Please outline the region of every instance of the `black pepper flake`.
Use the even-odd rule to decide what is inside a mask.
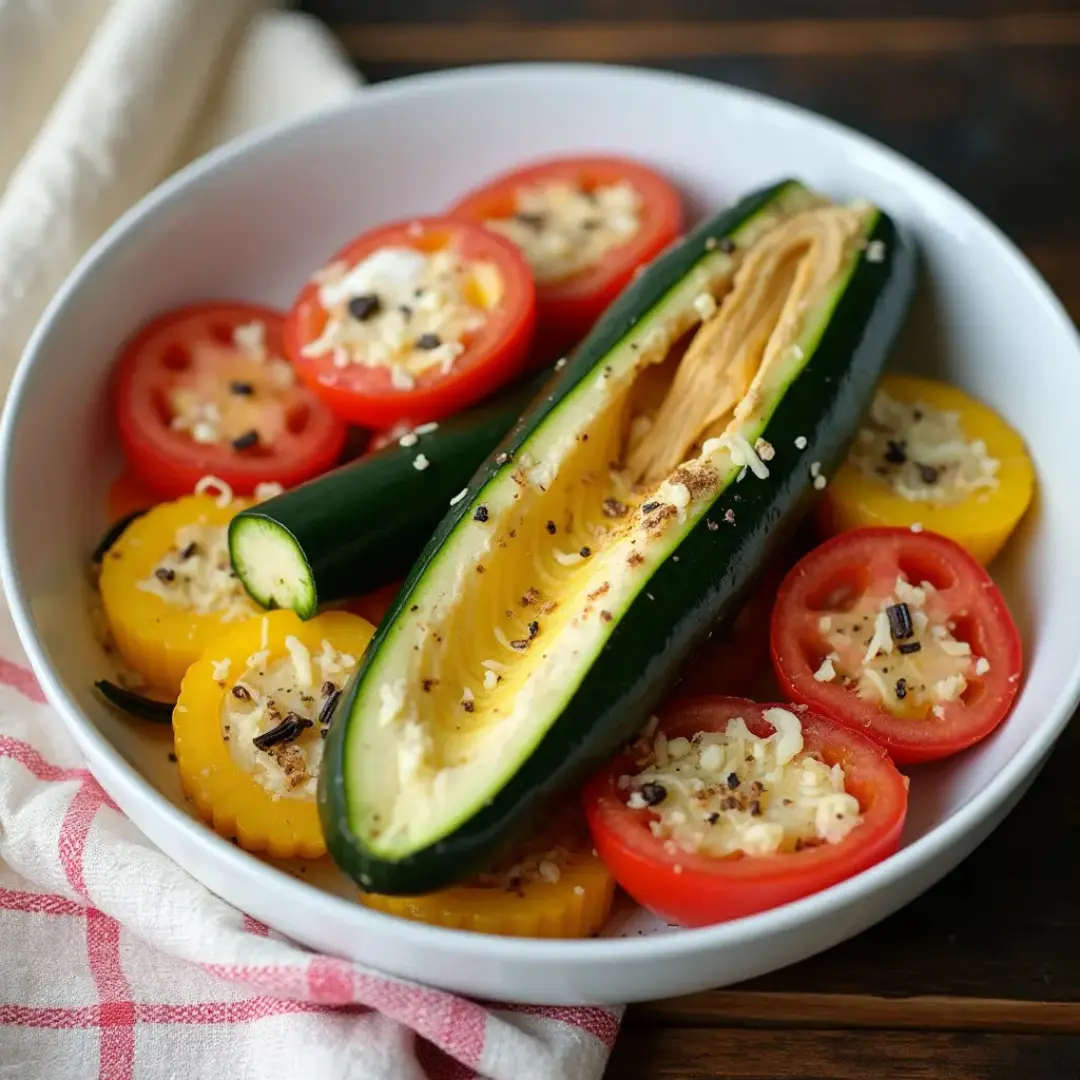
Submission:
[[[251,700],[251,695],[247,688],[240,684],[235,684],[231,690],[232,696],[242,701]]]
[[[258,430],[252,429],[232,440],[232,446],[234,450],[241,451],[252,448],[258,444],[259,440]]]
[[[545,528],[549,535],[555,535],[557,530],[554,521],[550,520],[546,524]]]
[[[740,779],[736,772],[732,772],[727,776],[726,781],[727,787],[732,791],[737,790],[740,784]]]
[[[489,517],[489,513],[487,507],[484,505],[479,505],[476,509],[473,516],[475,521],[483,523],[487,521]]]
[[[173,569],[166,567],[157,567],[154,572],[154,576],[163,583],[170,584],[175,581],[176,575]]]
[[[535,638],[539,632],[539,625],[538,621],[531,621],[528,625],[529,638]]]
[[[914,630],[909,609],[906,603],[900,603],[889,606],[886,611],[890,627],[891,638],[898,641],[910,638],[914,635]]]
[[[409,305],[401,304],[398,309],[405,320],[410,319],[413,313],[413,309]]]
[[[921,649],[921,643],[917,641],[909,642],[899,645],[900,654],[909,655],[919,652]]]
[[[435,333],[428,332],[421,335],[416,339],[415,346],[419,350],[429,351],[439,347],[441,344],[441,338]]]
[[[619,518],[623,516],[627,513],[628,507],[621,502],[613,498],[606,498],[602,505],[602,511],[604,515],[609,518]]]
[[[179,559],[182,561],[186,561],[199,553],[199,546],[197,542],[191,541],[179,554]]]
[[[924,413],[919,409],[913,409],[912,416],[915,421],[922,421]]]
[[[462,701],[462,706],[465,712],[469,713],[473,713],[475,708],[474,702],[470,700]]]
[[[336,708],[341,696],[342,691],[335,686],[327,695],[318,715],[318,723],[325,726],[330,724]]]
[[[425,693],[430,693],[433,688],[438,684],[438,679],[429,677],[422,679],[421,684],[422,688]]]
[[[734,252],[736,246],[733,240],[729,237],[724,237],[719,239],[717,245],[720,251],[726,254],[730,254]]]
[[[582,546],[579,551],[579,553],[582,558],[586,558],[590,557],[591,553],[591,549],[587,546]]]
[[[418,609],[418,605],[414,604],[410,606],[410,612],[416,612]]]
[[[907,689],[906,680],[903,678],[898,678],[895,684],[895,692],[897,699],[902,700],[907,697]]]
[[[651,501],[642,505],[641,510],[642,514],[646,515],[657,509],[660,505],[659,501]]]
[[[640,794],[648,806],[652,807],[660,804],[667,798],[667,790],[662,784],[654,782],[650,782],[643,784],[640,790]]]
[[[705,820],[710,825],[715,825],[718,821],[720,816],[719,813],[714,811],[708,814]]]
[[[749,787],[749,792],[752,797],[758,797],[764,793],[764,785],[758,781],[753,781]]]
[[[906,444],[902,441],[888,440],[887,444],[887,448],[884,454],[884,460],[891,464],[898,465],[902,465],[907,461],[906,448]]]
[[[723,810],[732,810],[737,809],[739,805],[739,801],[737,797],[733,795],[727,795],[720,804]]]
[[[376,294],[370,293],[351,298],[348,304],[349,313],[355,320],[363,322],[380,312],[382,306],[380,298]]]
[[[290,713],[276,727],[256,737],[252,741],[257,748],[265,751],[275,746],[295,741],[304,730],[313,726],[313,722],[309,719],[300,716],[295,713]]]
[[[750,814],[755,817],[760,816],[763,812],[759,801],[755,799],[750,802],[748,808]]]
[[[229,384],[229,390],[231,394],[238,396],[250,396],[254,394],[255,390],[253,383],[237,380],[232,380]]]
[[[512,648],[519,651],[525,651],[528,647],[529,643],[529,639],[516,639],[509,642]]]
[[[176,763],[178,759],[177,760],[177,755],[173,752],[169,752],[167,756],[169,761],[172,763]]]
[[[939,478],[939,470],[935,467],[923,464],[919,464],[918,469],[920,477],[925,484],[930,485],[936,484]]]

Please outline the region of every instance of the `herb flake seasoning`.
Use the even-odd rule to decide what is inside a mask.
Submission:
[[[643,784],[640,790],[640,794],[648,806],[653,807],[662,803],[667,798],[667,790],[662,784],[655,782],[650,782]]]
[[[313,722],[309,719],[300,716],[295,713],[290,713],[277,726],[251,740],[258,749],[266,751],[275,746],[295,741],[304,730],[313,726]]]
[[[886,614],[889,621],[890,633],[893,640],[899,641],[911,638],[914,634],[914,630],[909,609],[906,603],[902,602],[891,606],[886,609]]]
[[[380,299],[376,294],[370,293],[351,298],[348,303],[348,310],[351,317],[358,321],[363,322],[379,313],[382,306]]]

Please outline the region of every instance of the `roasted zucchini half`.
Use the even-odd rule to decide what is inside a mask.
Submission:
[[[413,894],[452,884],[484,864],[508,840],[637,731],[718,621],[730,616],[760,569],[787,536],[843,456],[903,319],[913,290],[914,252],[885,213],[865,202],[837,205],[792,181],[753,194],[707,223],[651,265],[612,307],[475,476],[430,541],[377,634],[331,734],[320,788],[323,828],[332,857],[366,890]]]

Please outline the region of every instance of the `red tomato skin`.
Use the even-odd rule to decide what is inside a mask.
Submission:
[[[488,314],[488,324],[472,339],[448,376],[426,372],[411,390],[394,390],[387,372],[355,366],[339,371],[326,356],[314,359],[302,356],[303,346],[320,335],[326,318],[318,298],[318,284],[310,280],[301,291],[287,315],[284,330],[284,350],[305,383],[338,416],[350,423],[377,430],[386,429],[406,419],[415,424],[439,420],[467,408],[525,371],[536,327],[536,291],[527,263],[513,244],[481,228],[447,218],[414,218],[384,225],[350,240],[326,262],[343,261],[353,265],[383,246],[403,246],[432,251],[453,239],[467,258],[494,262],[503,277],[504,295],[498,307]]]
[[[677,189],[656,172],[633,160],[618,157],[594,156],[548,159],[501,175],[467,194],[448,211],[453,216],[479,224],[488,219],[511,215],[517,189],[527,184],[553,180],[567,180],[590,187],[627,180],[642,196],[642,225],[637,235],[625,245],[620,245],[594,267],[563,281],[537,286],[538,326],[534,364],[546,363],[584,337],[600,315],[628,285],[638,268],[651,261],[680,236],[683,226],[682,201]]]
[[[596,851],[622,888],[643,907],[669,922],[685,927],[699,927],[749,916],[797,900],[841,882],[885,859],[898,848],[906,817],[908,783],[882,749],[864,736],[795,706],[802,724],[806,749],[819,752],[827,763],[842,762],[847,773],[846,787],[860,802],[863,820],[842,841],[774,856],[716,858],[690,853],[669,854],[648,829],[649,814],[629,810],[617,785],[618,777],[639,771],[631,754],[622,755],[590,781],[582,796]],[[662,710],[659,730],[671,737],[721,729],[735,716],[742,716],[755,736],[767,736],[774,729],[763,717],[764,710],[778,706],[757,704],[745,699],[715,696],[681,699]]]
[[[884,747],[898,765],[916,764],[951,756],[985,739],[1008,715],[1019,689],[1023,665],[1021,638],[1004,599],[985,569],[961,546],[941,535],[902,528],[868,528],[844,532],[814,549],[791,570],[779,590],[771,621],[770,648],[775,676],[783,694],[842,725],[858,730]],[[813,579],[831,562],[850,557],[872,567],[873,549],[882,545],[913,552],[939,568],[951,568],[968,599],[982,609],[988,648],[978,650],[992,665],[986,684],[994,689],[981,695],[982,709],[969,708],[961,702],[945,702],[943,718],[902,719],[840,687],[816,681],[795,634],[800,595],[813,588]]]
[[[148,510],[161,501],[159,496],[145,485],[129,471],[125,471],[111,483],[107,496],[107,513],[109,522],[114,522],[135,511]]]
[[[169,329],[177,326],[176,337],[183,337],[183,323],[216,320],[227,325],[257,320],[266,324],[269,349],[281,355],[282,314],[270,308],[238,301],[216,301],[183,306],[167,312],[145,324],[122,348],[114,376],[114,401],[118,433],[131,476],[156,494],[158,501],[190,494],[202,476],[213,475],[228,483],[236,494],[252,494],[259,483],[275,481],[289,488],[328,470],[339,462],[348,428],[303,390],[311,408],[308,438],[299,445],[292,459],[269,456],[243,461],[221,445],[205,447],[173,435],[154,414],[148,423],[147,414],[152,412],[143,387],[137,386],[146,352]]]
[[[377,627],[389,610],[400,591],[403,581],[396,581],[349,601],[343,605],[343,609],[366,619]]]

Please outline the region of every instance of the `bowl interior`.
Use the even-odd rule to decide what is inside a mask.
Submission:
[[[85,613],[87,556],[105,525],[105,491],[119,464],[108,404],[109,369],[118,347],[140,322],[170,306],[203,298],[230,297],[286,306],[307,275],[348,237],[377,222],[439,209],[485,176],[531,158],[564,151],[614,151],[642,158],[679,182],[694,217],[763,182],[794,174],[836,197],[865,196],[879,203],[918,238],[924,262],[919,299],[894,364],[948,378],[994,406],[1024,434],[1040,476],[1037,503],[994,571],[1022,628],[1028,663],[1023,692],[1010,719],[985,744],[946,763],[914,769],[907,847],[928,838],[1027,754],[1034,768],[1033,741],[1046,749],[1072,707],[1080,634],[1071,599],[1080,591],[1080,501],[1073,496],[1073,403],[1080,399],[1080,367],[1075,336],[1057,304],[1024,261],[959,198],[900,158],[827,122],[755,97],[684,79],[613,69],[498,69],[416,80],[364,92],[354,103],[201,164],[151,197],[98,247],[53,305],[28,351],[7,420],[4,519],[12,603],[27,614],[47,682],[88,745],[101,738],[165,799],[184,807],[168,752],[169,736],[125,721],[97,702],[90,685],[105,670]],[[613,920],[609,935],[664,930],[654,920],[630,911]],[[303,888],[348,891],[331,870]],[[357,908],[358,926],[386,928],[385,920]],[[722,942],[732,927],[697,932]],[[201,843],[229,846],[206,831]]]

